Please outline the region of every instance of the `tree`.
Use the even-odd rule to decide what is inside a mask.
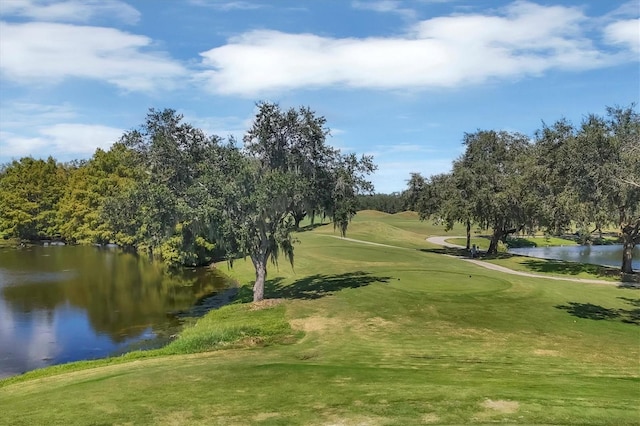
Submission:
[[[56,218],[56,211],[58,203],[64,193],[68,175],[67,169],[50,157],[46,160],[37,160],[30,157],[26,157],[4,166],[0,172],[0,236],[7,237],[14,237],[31,240],[58,237],[60,232]]]
[[[57,213],[60,232],[63,238],[68,241],[84,243],[98,243],[103,244],[115,241],[115,230],[109,227],[102,211],[105,201],[121,193],[125,193],[133,186],[137,179],[136,170],[129,166],[131,161],[127,157],[133,153],[120,143],[115,143],[109,151],[97,150],[89,161],[80,163],[70,168],[70,174],[66,190],[58,205]]]
[[[465,134],[464,141],[466,150],[462,157],[454,162],[452,175],[456,186],[460,191],[459,196],[460,204],[451,210],[462,213],[459,217],[467,216],[484,228],[493,229],[488,254],[496,254],[498,242],[503,241],[509,234],[520,231],[526,228],[533,229],[535,225],[534,214],[536,203],[532,196],[525,172],[529,166],[530,145],[528,139],[523,135],[515,133],[490,131],[479,131],[472,134]]]
[[[202,164],[207,158],[207,152],[219,143],[219,138],[206,136],[201,130],[182,122],[183,116],[170,109],[158,110],[151,109],[140,129],[129,131],[122,136],[120,143],[133,153],[129,158],[129,167],[136,170],[138,181],[128,190],[110,197],[104,204],[104,213],[111,227],[117,230],[116,239],[118,243],[147,251],[151,257],[157,255],[169,263],[195,265],[209,261],[214,244],[211,240],[216,222],[210,220],[199,196],[204,192],[199,186],[200,175],[206,167]]]
[[[638,149],[640,142],[640,115],[632,108],[607,108],[607,118],[594,115],[586,116],[574,137],[567,140],[568,149],[573,157],[569,175],[569,190],[576,191],[577,198],[584,207],[585,216],[595,223],[597,227],[607,223],[614,223],[619,227],[623,246],[623,254],[621,272],[632,273],[632,259],[634,246],[640,243],[640,188],[635,184],[640,174],[640,153]]]
[[[572,183],[572,163],[577,159],[571,151],[576,132],[572,124],[562,119],[550,126],[543,123],[542,129],[536,132],[536,140],[533,148],[531,166],[525,172],[532,189],[532,193],[538,198],[538,208],[536,212],[536,217],[538,224],[547,234],[556,235],[562,235],[577,223],[583,225],[589,221],[575,187]]]
[[[421,220],[432,218],[445,223],[445,231],[451,230],[456,222],[464,223],[466,227],[466,248],[470,249],[471,227],[472,219],[469,200],[465,183],[460,172],[456,175],[451,173],[432,176],[428,179],[424,179],[420,174],[412,173],[405,195],[408,206],[418,212]]]
[[[419,173],[411,173],[408,181],[407,182],[407,189],[403,192],[404,208],[408,210],[412,210],[420,213],[423,209],[421,205],[423,201],[425,193],[425,189],[427,182],[425,178]],[[431,214],[430,210],[427,216]],[[422,214],[420,219],[423,219]]]
[[[374,188],[372,184],[367,180],[367,176],[373,172],[376,168],[374,163],[372,157],[363,155],[359,160],[355,154],[347,154],[339,157],[337,163],[333,169],[333,184],[332,203],[330,208],[334,229],[339,228],[341,236],[345,236],[348,225],[357,212],[358,200],[358,195],[372,193]]]
[[[264,287],[267,276],[267,265],[270,260],[277,265],[281,253],[293,264],[293,231],[296,227],[296,212],[310,208],[328,209],[343,234],[355,211],[356,197],[360,191],[368,189],[371,185],[365,178],[367,171],[372,169],[373,165],[368,157],[358,160],[354,155],[340,156],[337,151],[324,145],[324,138],[329,132],[324,128],[325,118],[317,117],[307,108],[284,111],[275,104],[263,102],[258,104],[258,111],[252,125],[244,137],[244,150],[239,150],[232,143],[216,152],[218,168],[211,175],[215,174],[222,204],[219,240],[223,245],[230,261],[237,257],[250,256],[256,272],[252,298],[256,301],[264,299]]]
[[[357,206],[358,210],[376,210],[392,214],[404,211],[406,202],[402,193],[396,192],[388,194],[378,193],[370,195],[365,194],[358,196],[358,202]]]

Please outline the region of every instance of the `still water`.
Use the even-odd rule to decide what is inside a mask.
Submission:
[[[554,259],[581,263],[585,263],[615,267],[619,268],[622,263],[622,245],[573,245],[569,246],[543,247],[518,248],[510,249],[507,251],[514,254],[547,259]],[[636,246],[633,253],[633,260],[632,264],[634,270],[640,270],[640,246]]]
[[[202,298],[225,289],[230,283],[222,275],[206,268],[190,269],[171,274],[159,264],[150,262],[145,258],[117,250],[83,246],[45,247],[36,246],[22,249],[0,248],[0,378],[46,366],[78,360],[99,358],[133,349],[157,347],[168,341],[170,335],[179,330],[180,321],[176,313],[188,311]]]

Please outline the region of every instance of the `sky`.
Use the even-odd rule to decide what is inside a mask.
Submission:
[[[453,160],[463,153],[462,136],[480,130],[518,131],[533,138],[536,130],[563,117],[578,125],[588,113],[605,114],[606,106],[627,106],[640,101],[640,1],[608,0],[352,0],[162,0],[0,0],[0,164],[27,156],[65,161],[90,158],[97,148],[108,149],[124,132],[141,126],[149,109],[175,108],[190,123],[208,133],[241,140],[255,113],[257,101],[277,102],[282,108],[307,106],[326,119],[332,134],[326,143],[348,153],[373,155],[378,169],[371,178],[378,193],[403,191],[412,171],[428,176],[449,171]]]

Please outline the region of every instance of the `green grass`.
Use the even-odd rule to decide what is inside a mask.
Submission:
[[[633,281],[637,282],[639,277],[622,277],[619,268],[608,267],[599,265],[568,262],[559,260],[543,259],[514,255],[501,255],[496,258],[486,259],[486,261],[515,270],[520,271],[544,275],[549,275],[582,279],[595,279],[615,282],[626,281]]]
[[[37,373],[0,382],[0,424],[348,424],[447,424],[490,423],[611,425],[638,424],[640,399],[639,290],[505,275],[451,257],[413,249],[427,235],[444,235],[432,225],[402,216],[365,214],[353,222],[348,235],[388,244],[397,241],[404,249],[367,245],[332,237],[332,225],[298,234],[295,269],[283,264],[269,270],[266,297],[285,299],[282,303],[256,310],[249,304],[235,304],[207,314],[170,346],[156,352],[134,354],[108,361],[88,362],[42,370]],[[238,261],[229,273],[244,284],[253,278],[250,261]],[[239,298],[246,298],[250,292],[243,287]]]
[[[576,245],[575,241],[557,237],[547,237],[541,236],[539,237],[530,237],[514,238],[509,240],[509,247],[546,247],[559,246]],[[490,237],[486,236],[472,236],[471,240],[471,244],[474,244],[482,250],[487,250],[490,243]],[[449,243],[465,246],[466,244],[466,238],[452,238],[447,240]]]

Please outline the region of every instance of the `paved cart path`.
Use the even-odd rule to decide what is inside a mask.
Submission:
[[[452,256],[464,261],[469,262],[482,267],[504,273],[526,277],[539,278],[561,281],[566,281],[591,284],[595,284],[619,286],[629,286],[640,287],[640,285],[634,283],[593,279],[573,278],[539,274],[513,270],[502,266],[475,259],[472,259],[460,256]],[[435,236],[425,239],[430,243],[449,248],[466,248],[460,245],[449,243],[446,240],[454,238],[466,238],[463,236]],[[332,237],[351,242],[398,249],[408,250],[408,248],[385,244],[366,241],[331,235]]]

